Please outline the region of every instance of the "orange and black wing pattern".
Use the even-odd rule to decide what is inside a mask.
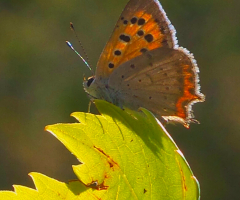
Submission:
[[[174,48],[177,44],[175,37],[175,30],[168,19],[165,13],[160,4],[157,0],[130,0],[126,6],[119,19],[116,25],[112,35],[110,39],[106,45],[101,55],[97,65],[96,78],[108,78],[113,71],[114,70],[119,67],[119,65],[140,55],[147,51],[162,47]]]

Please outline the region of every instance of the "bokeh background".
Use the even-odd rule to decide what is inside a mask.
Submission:
[[[39,172],[62,181],[76,178],[72,171],[71,165],[79,162],[50,134],[43,130],[46,125],[63,122],[76,122],[68,115],[75,111],[87,111],[89,100],[82,87],[83,75],[89,76],[90,72],[77,56],[66,45],[64,40],[70,40],[77,50],[81,49],[69,26],[69,21],[73,22],[76,30],[90,58],[91,63],[95,66],[99,56],[112,31],[115,23],[128,0],[47,0],[27,0],[23,1],[13,0],[0,0],[0,190],[12,190],[12,184],[19,184],[33,187],[33,183],[27,173],[34,171]],[[186,157],[201,186],[201,199],[208,200],[213,200],[239,199],[240,175],[240,56],[240,1],[210,0],[160,0],[169,18],[176,29],[179,44],[193,52],[200,68],[201,91],[206,95],[206,102],[194,105],[194,112],[201,125],[192,124],[188,130],[180,125],[167,125],[168,130]]]

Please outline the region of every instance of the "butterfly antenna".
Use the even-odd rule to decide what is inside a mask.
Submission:
[[[76,49],[75,51],[75,49],[69,41],[66,41],[67,45],[78,55],[87,66],[92,73],[93,74],[94,74],[90,64],[90,61],[87,55],[87,53],[86,53],[84,48],[83,47],[83,46],[76,33],[72,22],[70,22],[70,27],[71,29],[74,33],[77,39],[84,54],[87,60],[87,61],[83,58],[84,57],[80,55]]]
[[[75,49],[69,41],[66,41],[66,44],[78,55],[87,66],[90,70],[91,72],[92,70],[92,69],[87,62]]]

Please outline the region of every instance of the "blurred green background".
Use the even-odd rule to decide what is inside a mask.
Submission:
[[[91,63],[95,66],[99,56],[112,31],[117,19],[128,0],[67,0],[27,0],[23,1],[13,0],[0,0],[0,7],[0,167],[0,190],[12,190],[12,184],[20,184],[33,187],[31,179],[26,175],[30,172],[37,171],[62,181],[76,178],[72,171],[71,165],[79,162],[51,135],[43,130],[46,125],[63,122],[76,122],[68,115],[75,111],[87,111],[89,100],[82,87],[83,75],[89,76],[90,72],[77,56],[66,46],[65,40],[70,40],[77,50],[81,48],[69,27],[69,21],[73,22],[76,30],[91,60]],[[161,2],[169,18],[176,29],[179,44],[193,52],[200,68],[201,91],[206,95],[206,102],[194,105],[194,112],[201,125],[192,124],[188,130],[180,125],[167,125],[168,130],[184,154],[201,186],[201,199],[208,200],[214,200],[239,199],[240,175],[240,69],[240,1],[210,0],[162,0]]]

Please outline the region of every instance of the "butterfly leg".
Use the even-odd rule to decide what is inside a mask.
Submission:
[[[90,99],[88,106],[88,113],[90,113],[90,112],[92,101]]]

